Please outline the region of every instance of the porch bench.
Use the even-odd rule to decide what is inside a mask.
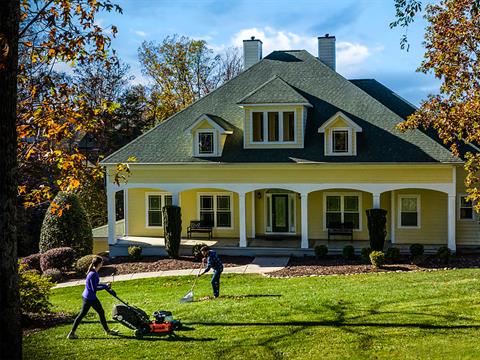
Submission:
[[[332,222],[327,226],[328,232],[328,240],[330,240],[330,237],[333,236],[337,235],[350,236],[350,240],[353,241],[353,230],[354,224],[351,222],[340,223],[336,222]]]
[[[187,238],[191,238],[191,234],[194,233],[208,233],[208,237],[209,241],[212,237],[212,226],[211,226],[200,220],[194,220],[190,221],[190,226],[187,227]]]

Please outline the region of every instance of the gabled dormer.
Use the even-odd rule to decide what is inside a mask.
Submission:
[[[278,76],[275,77],[258,87],[237,103],[240,106],[244,109],[244,148],[304,148],[304,132],[307,114],[307,108],[312,106],[307,99],[290,85]]]
[[[217,157],[221,156],[227,135],[233,134],[233,128],[229,123],[220,117],[209,114],[203,114],[189,127],[184,132],[191,134],[193,146],[193,156],[198,157]]]
[[[319,133],[324,133],[324,151],[326,156],[353,156],[357,155],[357,133],[362,132],[362,128],[346,115],[339,111],[325,122],[318,130]]]

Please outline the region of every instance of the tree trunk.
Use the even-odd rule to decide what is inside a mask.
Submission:
[[[17,146],[16,123],[17,89],[17,75],[19,24],[19,0],[2,0],[0,7],[0,132],[1,136],[0,147],[0,235],[0,326],[3,334],[0,338],[0,355],[10,359],[22,359],[22,339],[20,321],[20,308],[18,286],[17,260],[16,223],[17,173],[17,164],[16,160]]]

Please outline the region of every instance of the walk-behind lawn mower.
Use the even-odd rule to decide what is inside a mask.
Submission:
[[[149,317],[146,312],[139,308],[130,305],[119,298],[113,289],[106,289],[110,294],[123,304],[114,305],[112,312],[112,318],[127,327],[135,331],[135,336],[140,339],[146,335],[174,335],[174,331],[180,329],[182,326],[180,320],[174,320],[171,312],[167,311],[155,311],[152,315],[156,319],[152,321]]]

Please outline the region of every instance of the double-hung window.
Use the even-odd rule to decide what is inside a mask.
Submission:
[[[324,203],[325,209],[325,228],[329,228],[331,223],[346,223],[348,222],[353,223],[353,229],[359,230],[361,229],[360,202],[361,202],[359,194],[326,194]]]
[[[474,218],[474,214],[472,201],[468,200],[467,199],[467,195],[459,195],[459,219],[462,220],[473,220]]]
[[[199,194],[199,216],[200,220],[213,227],[218,228],[232,228],[232,198],[231,194]]]
[[[253,111],[252,114],[251,120],[252,142],[265,143],[278,143],[295,142],[295,111],[282,111],[284,112],[273,111],[267,112]]]
[[[399,228],[420,228],[420,195],[399,195],[399,223]]]
[[[163,227],[162,210],[163,206],[168,205],[172,205],[172,196],[167,194],[161,193],[146,193],[147,217],[147,227]]]

